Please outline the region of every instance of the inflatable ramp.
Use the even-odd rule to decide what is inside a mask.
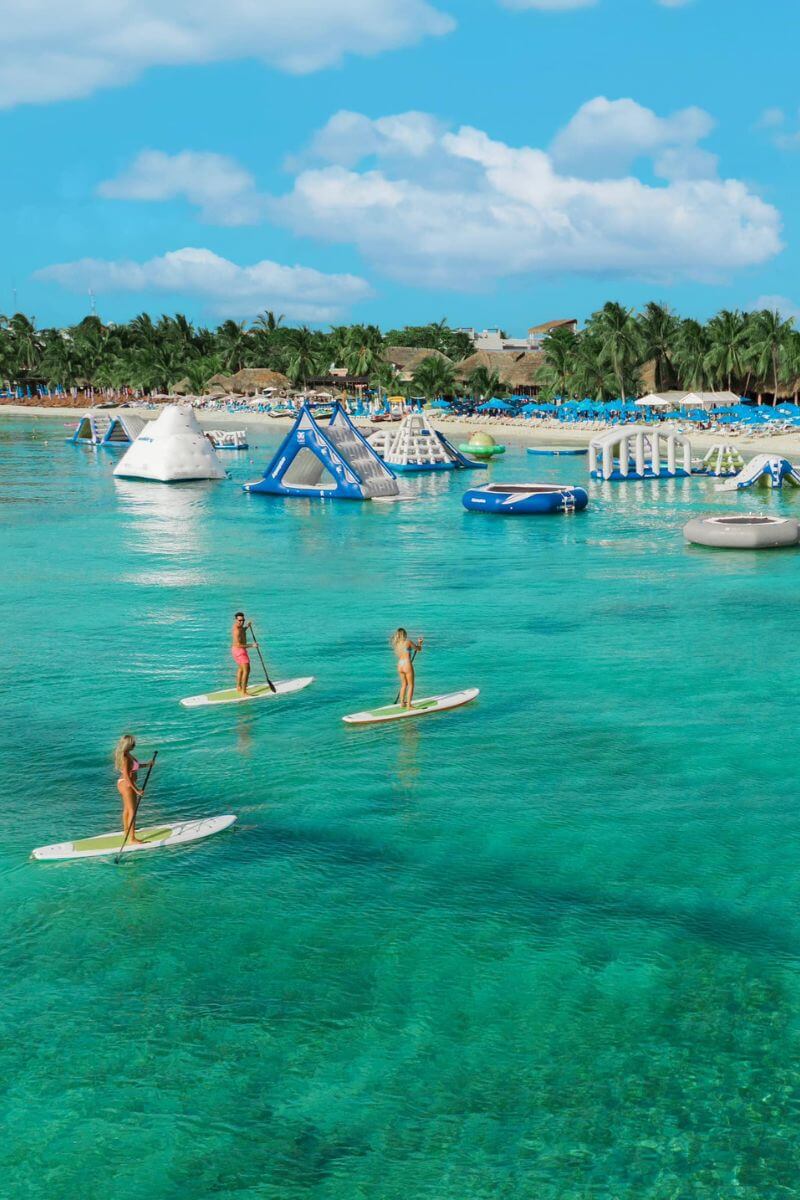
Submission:
[[[106,415],[87,413],[80,420],[73,434],[66,440],[71,443],[98,446],[128,446],[134,441],[147,422],[142,418],[131,415],[116,415],[110,418]]]
[[[742,490],[755,486],[779,489],[786,485],[800,488],[800,472],[789,460],[778,455],[761,454],[756,456],[734,477],[717,486],[716,491]]]
[[[260,480],[243,486],[245,491],[286,496],[363,500],[396,496],[399,492],[396,478],[350,420],[340,404],[336,403],[329,423],[325,427],[317,423],[307,405],[303,406],[293,426]]]
[[[485,464],[470,460],[452,445],[442,434],[435,430],[423,413],[411,413],[405,417],[396,429],[379,430],[368,437],[369,444],[393,471],[404,472],[434,471],[470,468],[484,468]]]

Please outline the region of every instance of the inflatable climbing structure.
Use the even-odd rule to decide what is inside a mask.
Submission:
[[[380,457],[394,472],[410,472],[433,471],[472,468],[483,468],[485,464],[470,460],[452,445],[442,434],[435,430],[423,413],[411,413],[405,417],[396,429],[381,429],[370,435],[368,439],[370,445]]]
[[[800,471],[787,459],[777,455],[762,454],[756,456],[734,477],[717,486],[717,491],[740,490],[756,486],[780,489],[786,484],[795,487],[800,487]]]
[[[211,444],[204,434],[191,408],[170,406],[165,408],[156,420],[149,422],[126,452],[113,472],[116,477],[172,482],[225,478],[225,472]]]
[[[143,418],[127,414],[123,415],[119,414],[110,418],[106,415],[87,413],[81,419],[72,435],[67,439],[70,443],[97,446],[127,446],[133,442],[147,423]]]
[[[348,417],[341,405],[336,403],[329,423],[323,426],[317,422],[306,404],[301,410],[293,426],[260,480],[244,485],[244,490],[254,493],[289,496],[361,500],[396,496],[399,492],[396,478]]]

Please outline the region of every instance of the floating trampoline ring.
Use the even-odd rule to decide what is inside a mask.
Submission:
[[[800,522],[794,518],[781,518],[764,515],[751,514],[747,515],[713,516],[691,519],[684,527],[683,532],[686,540],[695,544],[716,548],[745,549],[779,548],[797,545],[800,540]]]

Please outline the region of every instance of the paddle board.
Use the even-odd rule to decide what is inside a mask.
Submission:
[[[347,723],[360,725],[404,719],[443,711],[464,705],[475,699],[479,693],[479,688],[470,688],[459,691],[428,697],[414,701],[411,709],[392,704],[344,716],[342,720]]]
[[[160,826],[137,829],[137,836],[143,844],[126,843],[122,852],[124,855],[187,843],[208,837],[230,827],[238,818],[234,815],[229,814],[209,818],[166,824]],[[39,861],[90,858],[113,855],[119,852],[124,836],[124,831],[119,831],[74,841],[68,841],[40,847],[33,850],[31,857]]]
[[[231,688],[181,699],[179,704],[188,708],[239,703],[284,695],[304,689],[313,682],[314,677],[303,677],[284,681],[274,681],[275,692],[273,692],[267,683],[249,684],[247,695],[241,695],[235,688]]]

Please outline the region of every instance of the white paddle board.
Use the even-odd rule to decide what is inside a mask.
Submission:
[[[181,699],[180,704],[188,708],[239,703],[284,695],[304,689],[313,682],[314,676],[282,681],[274,681],[274,693],[267,683],[250,684],[246,695],[240,694],[235,688],[231,688]]]
[[[137,829],[137,837],[142,844],[126,843],[121,853],[125,855],[196,841],[210,836],[230,827],[238,818],[234,815],[229,814],[209,818],[165,824],[155,827]],[[74,841],[66,841],[36,848],[32,852],[31,858],[39,861],[90,858],[118,854],[124,838],[124,831],[118,831]]]
[[[428,697],[414,701],[410,710],[397,704],[392,704],[361,712],[346,715],[341,719],[346,723],[359,725],[397,720],[420,716],[443,711],[464,705],[475,699],[479,693],[479,688],[470,688],[455,692]]]

